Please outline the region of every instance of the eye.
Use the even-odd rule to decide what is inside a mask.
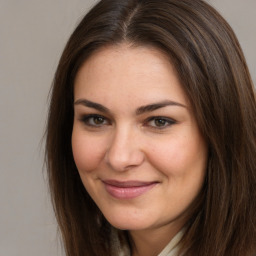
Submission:
[[[88,126],[99,127],[106,125],[109,125],[110,123],[108,119],[103,116],[94,114],[89,114],[91,115],[86,115],[81,118],[80,117],[80,121],[84,123],[84,124]]]
[[[163,129],[167,127],[176,123],[176,121],[170,118],[164,117],[153,117],[149,118],[146,122],[146,125],[151,127],[154,128],[159,129]]]

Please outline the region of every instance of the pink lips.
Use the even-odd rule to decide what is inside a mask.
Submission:
[[[145,193],[153,188],[159,182],[148,182],[134,181],[130,181],[122,182],[114,180],[104,180],[103,182],[105,186],[106,191],[112,196],[115,198],[120,199],[132,199],[137,197]]]

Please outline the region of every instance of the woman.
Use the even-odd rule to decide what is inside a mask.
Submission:
[[[112,255],[151,256],[155,255],[240,256],[253,256],[256,252],[256,205],[255,201],[256,173],[256,110],[255,93],[242,51],[232,29],[215,10],[202,0],[102,0],[83,19],[70,38],[61,58],[54,80],[48,122],[46,150],[49,180],[55,212],[62,235],[67,255]]]

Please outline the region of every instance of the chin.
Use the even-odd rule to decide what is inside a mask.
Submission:
[[[142,230],[147,228],[147,227],[151,226],[150,223],[147,223],[145,222],[145,218],[139,218],[130,214],[131,215],[127,214],[119,214],[121,215],[106,216],[105,214],[105,217],[112,226],[118,229],[123,230]]]
[[[143,224],[142,226],[141,223],[134,223],[134,220],[132,223],[116,221],[111,221],[110,224],[114,227],[120,230],[142,230],[146,228]]]

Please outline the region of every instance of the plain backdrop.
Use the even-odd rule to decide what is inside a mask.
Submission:
[[[47,111],[47,98],[51,83],[60,55],[69,36],[84,14],[97,0],[0,0],[0,256],[63,256],[64,252],[59,242],[55,220],[52,212],[43,164],[43,136]],[[208,2],[215,6],[228,21],[236,32],[245,54],[254,82],[256,81],[256,0],[208,0]]]

